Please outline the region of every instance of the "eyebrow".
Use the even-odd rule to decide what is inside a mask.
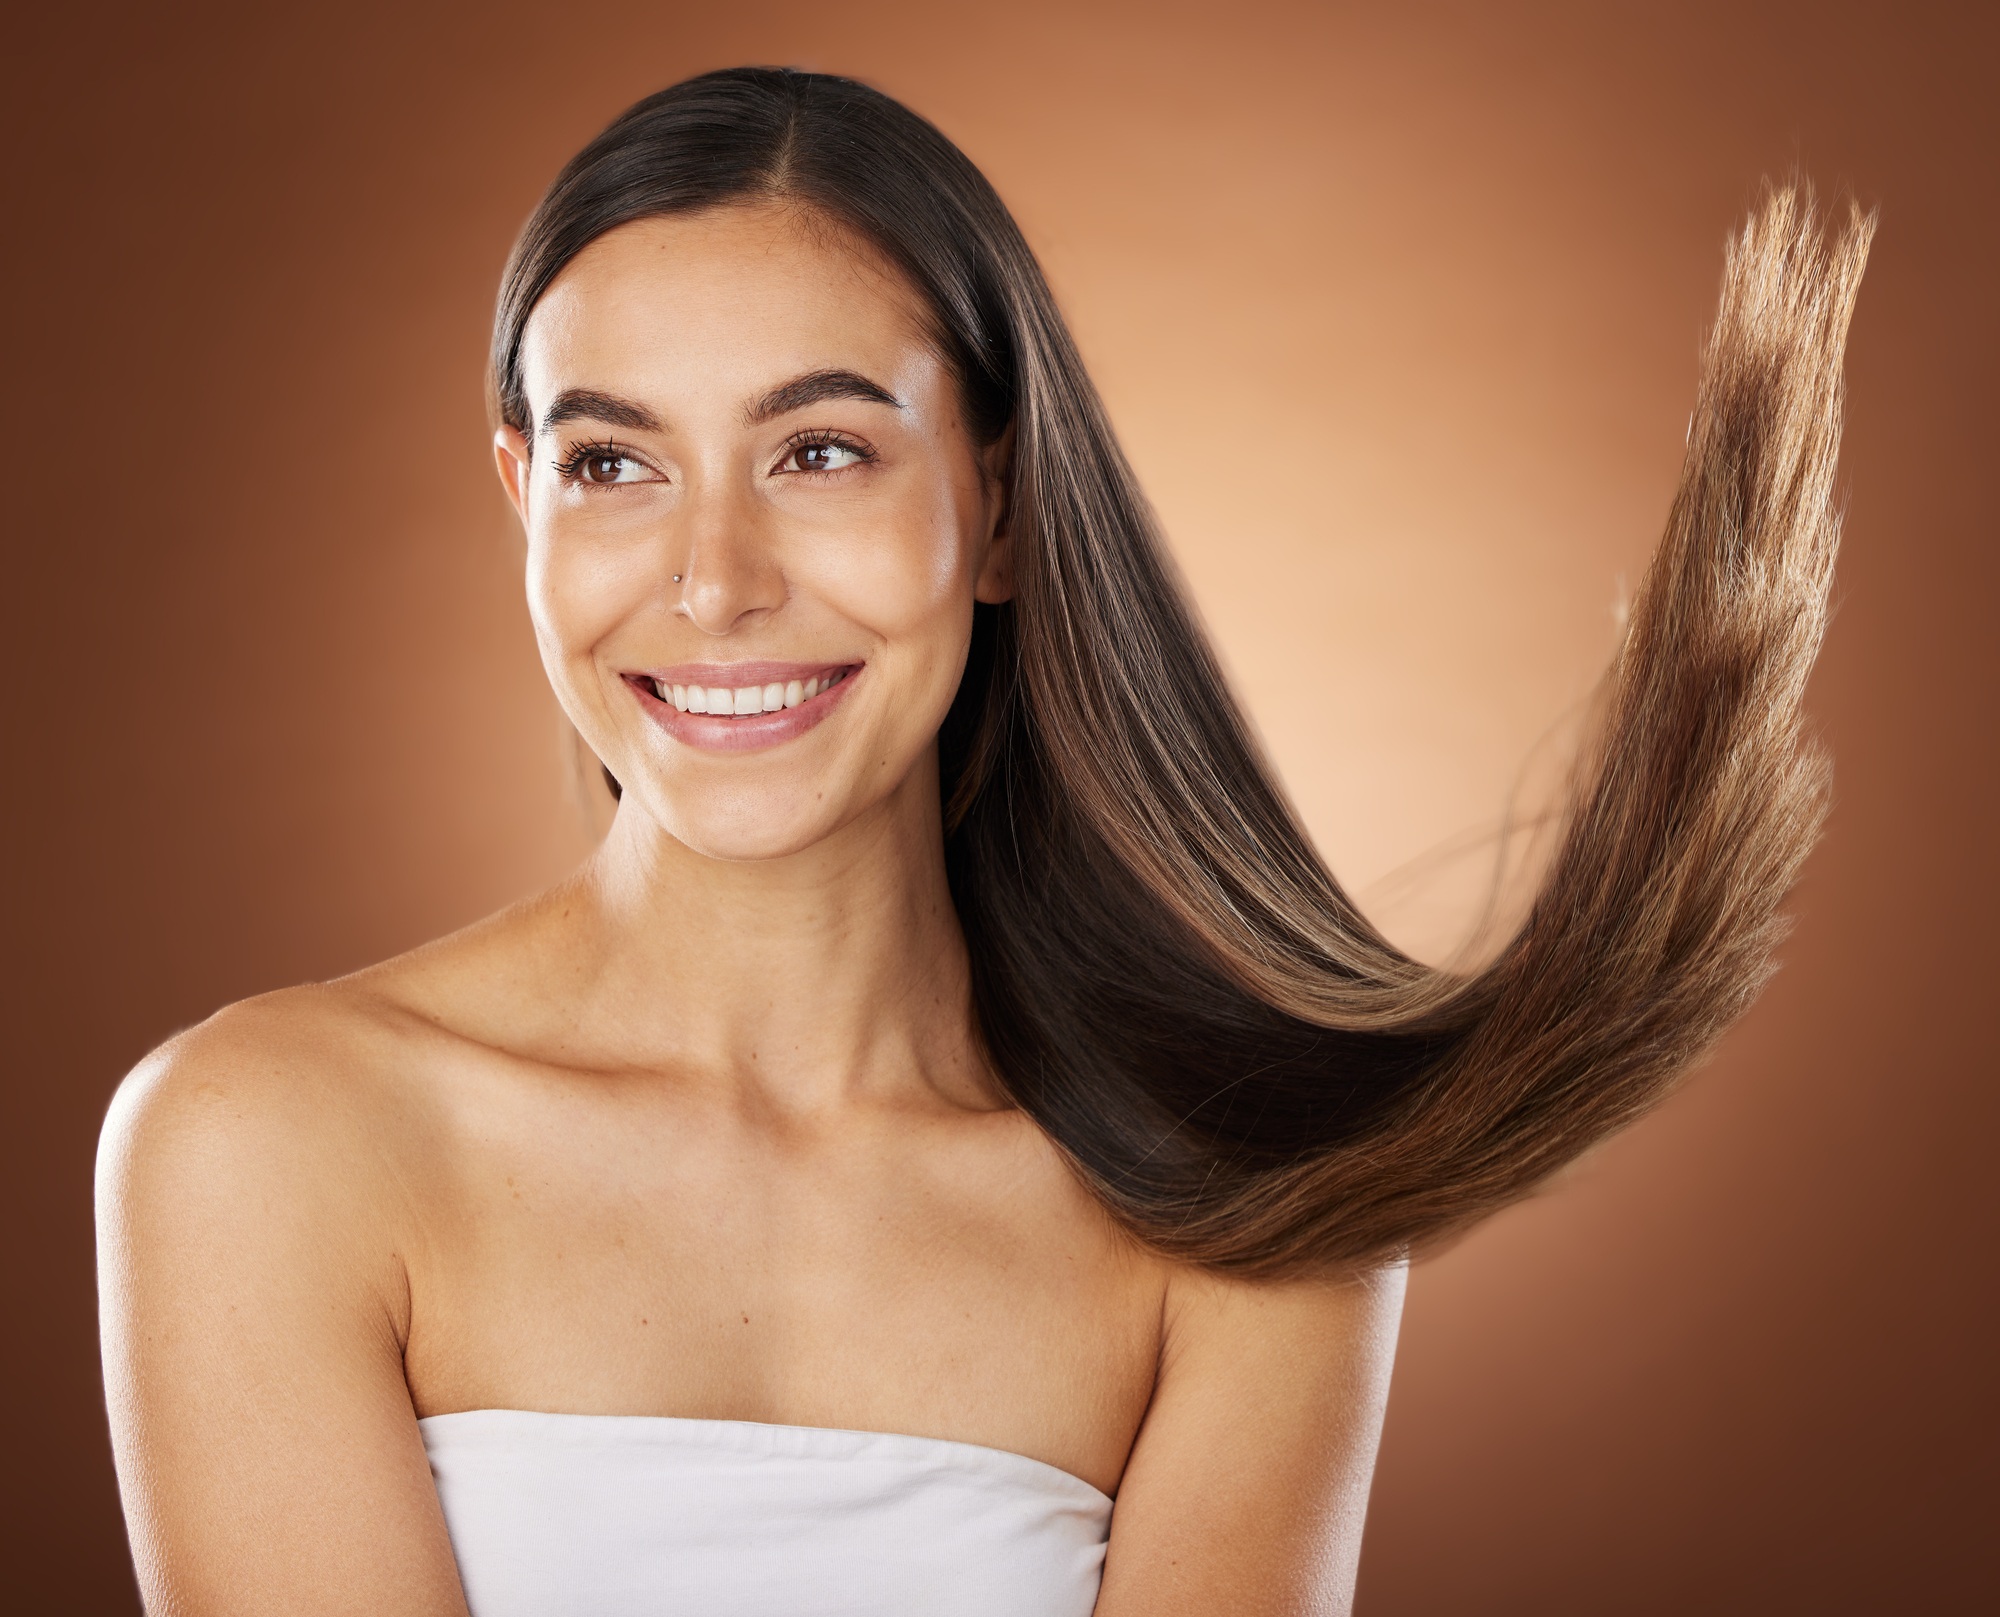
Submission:
[[[801,375],[767,392],[746,409],[746,422],[756,426],[812,404],[836,398],[860,399],[902,409],[902,402],[884,388],[856,372],[842,369],[824,369]],[[586,420],[639,431],[663,431],[661,420],[641,403],[597,390],[574,388],[558,393],[541,420],[538,431],[544,434],[569,421]]]
[[[642,405],[610,394],[588,389],[568,389],[557,395],[541,421],[539,431],[545,433],[566,422],[582,419],[643,431],[661,431],[661,423],[653,413]]]
[[[760,425],[782,415],[815,403],[838,398],[857,399],[884,404],[900,409],[903,405],[893,394],[857,372],[841,369],[823,369],[804,374],[773,389],[749,407],[745,416],[749,425]]]

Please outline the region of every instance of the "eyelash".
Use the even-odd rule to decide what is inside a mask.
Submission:
[[[807,429],[793,435],[786,442],[777,462],[781,466],[802,448],[817,447],[839,447],[858,456],[862,464],[872,463],[877,457],[875,451],[866,444],[844,433],[828,429]],[[790,472],[785,475],[829,476],[850,468],[837,468],[831,471],[808,472]]]
[[[557,475],[565,481],[591,487],[616,487],[612,484],[592,484],[580,478],[581,467],[589,460],[600,458],[638,459],[611,440],[594,440],[570,444],[566,454],[553,464]],[[825,446],[842,448],[858,456],[863,464],[872,463],[877,457],[876,452],[866,444],[844,433],[829,429],[806,429],[787,439],[777,460],[780,466],[802,448]],[[788,472],[784,475],[829,476],[847,468],[838,468],[833,471]]]
[[[564,481],[592,487],[608,487],[613,485],[589,484],[579,476],[582,465],[592,459],[602,458],[637,459],[611,440],[575,443],[570,446],[567,454],[555,462],[554,469]]]

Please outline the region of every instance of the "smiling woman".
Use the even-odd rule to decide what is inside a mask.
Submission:
[[[595,237],[549,282],[510,348],[519,397],[500,433],[501,471],[530,536],[530,592],[550,674],[588,743],[678,842],[721,857],[767,857],[796,852],[832,832],[882,771],[901,782],[931,747],[963,666],[973,603],[1005,598],[1006,542],[995,542],[1005,443],[980,450],[961,423],[960,385],[934,340],[923,299],[883,253],[787,204],[766,203],[640,217]],[[661,656],[667,643],[700,647],[697,656]],[[764,799],[756,815],[739,812],[746,791]],[[818,729],[837,710],[847,716],[838,733]],[[627,735],[634,702],[650,723]]]
[[[868,88],[828,76],[743,69],[689,81],[633,107],[558,176],[507,266],[492,350],[497,469],[527,533],[527,599],[549,679],[622,795],[605,843],[570,880],[467,931],[363,973],[232,1007],[151,1057],[120,1092],[100,1156],[105,1355],[127,1512],[149,1603],[171,1612],[969,1614],[1316,1613],[1347,1608],[1410,1246],[1492,1211],[1654,1100],[1756,990],[1783,894],[1817,826],[1817,767],[1798,745],[1798,699],[1825,613],[1842,342],[1867,244],[1859,219],[1827,241],[1798,197],[1776,193],[1732,250],[1680,491],[1543,895],[1509,949],[1476,976],[1430,970],[1389,947],[1323,870],[1247,737],[1031,253],[988,184],[934,128]]]

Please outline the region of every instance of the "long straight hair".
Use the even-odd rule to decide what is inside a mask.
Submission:
[[[1708,339],[1681,483],[1607,687],[1601,729],[1579,768],[1548,872],[1525,923],[1485,969],[1457,973],[1414,962],[1373,928],[1321,863],[1262,758],[1177,583],[1151,515],[1034,257],[991,185],[937,129],[890,98],[846,78],[744,68],[699,76],[637,103],[566,166],[524,229],[504,275],[490,363],[496,415],[531,434],[519,349],[534,304],[577,251],[619,224],[734,203],[774,201],[818,212],[886,252],[923,296],[981,442],[1015,429],[1008,507],[1016,551],[1014,600],[977,610],[967,672],[940,737],[948,872],[968,947],[978,1027],[998,1076],[1116,1217],[1157,1251],[1217,1268],[1274,1276],[1379,1261],[1491,1213],[1654,1104],[1751,1000],[1769,973],[1782,902],[1822,822],[1826,769],[1801,736],[1801,696],[1822,635],[1838,526],[1833,500],[1844,341],[1873,226],[1855,210],[1828,231],[1801,188],[1772,189],[1726,253],[1720,313]]]

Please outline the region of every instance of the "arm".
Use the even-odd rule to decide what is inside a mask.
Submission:
[[[1197,1617],[1227,1610],[1234,1617],[1316,1617],[1350,1610],[1370,1481],[1386,1403],[1404,1288],[1404,1270],[1398,1265],[1347,1283],[1252,1284],[1200,1273],[1177,1275],[1169,1294],[1159,1382],[1118,1495],[1097,1617]]]
[[[466,1607],[401,1367],[408,1298],[394,1229],[399,1202],[384,1118],[372,1117],[365,1086],[329,1081],[323,1041],[291,1053],[282,1011],[248,1006],[182,1038],[140,1067],[114,1101],[100,1148],[97,1190],[104,1369],[117,1467],[141,1588],[155,1617],[217,1617],[284,1612],[302,1617],[465,1617]]]

